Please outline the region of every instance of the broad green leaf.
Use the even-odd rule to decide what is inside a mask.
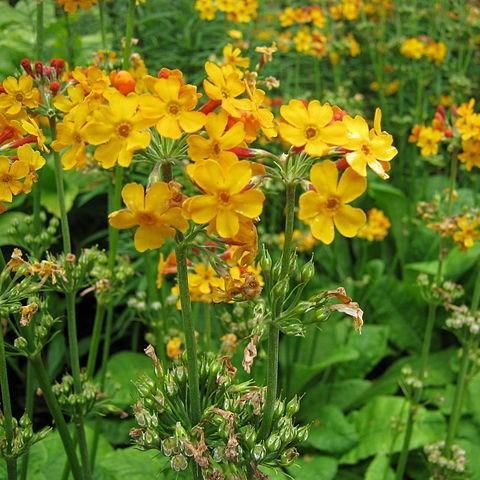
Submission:
[[[357,443],[358,439],[357,433],[354,426],[349,422],[339,408],[333,405],[326,405],[315,412],[317,419],[313,424],[310,430],[310,434],[308,439],[307,444],[319,450],[331,453],[342,453],[350,449]]]
[[[135,448],[128,448],[124,449],[118,449],[99,459],[95,471],[94,480],[117,480],[122,479],[135,480],[156,479],[160,480],[166,478],[161,472],[167,465],[168,459],[159,452],[155,450],[141,451]]]
[[[132,380],[138,379],[142,375],[152,375],[153,371],[152,364],[149,358],[145,355],[139,353],[124,351],[111,356],[108,362],[105,389],[106,393],[114,404],[121,408],[128,408],[133,402],[136,396],[136,390]]]
[[[337,471],[337,462],[334,458],[323,456],[305,456],[295,462],[288,470],[289,474],[296,479],[301,480],[332,480],[335,478]]]
[[[393,425],[405,425],[408,412],[408,403],[404,398],[389,396],[379,396],[374,398],[364,406],[361,410],[353,412],[349,415],[348,419],[355,427],[359,437],[359,443],[341,458],[340,463],[353,464],[373,455],[386,454],[401,451],[403,439],[403,431],[398,431]],[[445,433],[445,419],[440,412],[427,410],[422,407],[417,410],[410,448],[413,449],[442,439]]]
[[[365,476],[365,480],[394,480],[395,476],[394,472],[390,466],[389,458],[385,455],[377,455],[372,461],[368,467]]]

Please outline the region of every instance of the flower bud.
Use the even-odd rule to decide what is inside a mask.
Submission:
[[[309,427],[308,425],[304,425],[304,426],[298,428],[296,432],[296,437],[297,441],[301,443],[305,442],[308,438],[309,434]]]
[[[275,433],[270,436],[266,441],[266,447],[268,452],[274,452],[280,449],[282,443],[281,439],[279,435]]]
[[[292,417],[298,412],[300,407],[300,403],[298,398],[299,397],[295,396],[287,403],[286,409],[286,413],[288,417]]]
[[[288,278],[284,278],[284,279],[276,283],[272,290],[274,297],[279,298],[283,298],[286,296],[289,285],[289,280]]]
[[[263,247],[261,256],[260,261],[260,266],[263,273],[268,274],[270,273],[272,266],[272,260],[270,254],[267,249]]]
[[[315,273],[315,268],[314,264],[312,260],[308,262],[302,267],[301,272],[301,281],[302,283],[306,283],[310,281],[313,277]]]
[[[23,351],[27,349],[28,345],[28,344],[27,340],[23,337],[19,337],[14,340],[14,347],[19,350]]]
[[[188,462],[185,456],[181,454],[177,454],[171,458],[171,465],[172,469],[178,472],[181,471],[185,470],[188,466]]]
[[[257,436],[255,429],[252,425],[247,425],[243,434],[246,445],[250,448],[254,447]]]
[[[265,457],[267,453],[266,448],[262,445],[264,444],[256,444],[252,451],[252,455],[254,459],[257,463],[261,462]]]
[[[296,449],[294,448],[290,448],[285,451],[282,454],[279,462],[281,466],[286,467],[292,464],[298,456],[299,455]]]

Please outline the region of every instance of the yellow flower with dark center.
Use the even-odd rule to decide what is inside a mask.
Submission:
[[[480,227],[479,220],[473,216],[465,215],[456,218],[456,223],[457,231],[453,235],[453,240],[458,244],[462,250],[466,250],[472,247],[476,241],[480,239]]]
[[[6,156],[0,156],[0,202],[12,202],[13,196],[22,192],[23,186],[23,182],[19,181],[25,178],[29,171],[28,165],[24,162],[19,160],[12,163]]]
[[[182,211],[173,198],[177,193],[172,191],[166,182],[154,183],[145,193],[142,185],[135,183],[130,183],[124,186],[122,192],[122,197],[127,208],[109,214],[109,222],[114,228],[127,229],[138,226],[134,238],[135,248],[140,252],[150,249],[159,248],[167,238],[173,238],[177,230],[184,231],[188,228],[188,223],[182,215]]]
[[[93,157],[105,168],[111,168],[117,163],[124,168],[130,166],[134,152],[143,149],[149,145],[151,138],[150,134],[146,129],[150,124],[138,110],[138,96],[132,95],[126,97],[119,93],[109,94],[109,105],[101,106],[95,113],[94,119],[85,126],[83,130],[84,137],[87,142],[97,146]]]
[[[181,79],[171,76],[168,78],[161,78],[155,81],[152,86],[153,95],[145,95],[140,98],[140,110],[144,118],[149,120],[153,126],[154,123],[160,135],[169,138],[176,139],[180,138],[183,132],[191,133],[197,131],[205,125],[205,116],[202,112],[193,111],[197,105],[198,95],[195,86],[182,83]]]
[[[208,137],[197,135],[191,135],[188,139],[188,154],[191,159],[196,162],[209,159],[214,160],[225,166],[229,166],[238,160],[237,155],[229,150],[243,144],[245,139],[245,131],[242,123],[237,123],[227,130],[228,122],[228,116],[224,111],[217,114],[213,112],[207,115],[205,127]]]
[[[225,282],[223,278],[219,277],[216,271],[210,265],[199,263],[193,266],[195,272],[189,272],[188,276],[190,292],[192,296],[192,299],[199,301],[205,301],[210,302],[211,300],[209,296],[217,288],[224,288]]]
[[[471,171],[473,167],[480,168],[480,139],[470,139],[462,143],[463,151],[458,155],[458,159],[464,164],[467,171]]]
[[[213,100],[220,101],[222,108],[232,116],[237,117],[241,116],[239,110],[248,110],[251,108],[249,99],[238,99],[237,97],[244,93],[246,88],[244,83],[241,79],[239,73],[230,66],[220,67],[212,62],[206,62],[205,67],[208,78],[203,83],[205,91],[209,98]]]
[[[251,60],[247,57],[242,57],[240,48],[235,47],[229,43],[223,49],[223,65],[230,65],[235,68],[248,68]]]
[[[346,128],[347,132],[346,137],[347,139],[343,145],[345,149],[350,150],[345,156],[346,160],[352,169],[358,174],[362,176],[366,176],[366,169],[368,165],[376,174],[385,179],[388,178],[385,167],[389,168],[388,164],[398,153],[397,149],[392,145],[393,141],[393,136],[381,130],[381,111],[378,107],[375,113],[374,124],[374,128],[369,130],[368,124],[363,117],[357,115],[355,118],[349,116],[345,116],[342,121]]]
[[[204,193],[187,199],[184,204],[184,209],[187,215],[195,222],[199,224],[210,223],[219,236],[226,238],[232,238],[239,233],[242,219],[248,218],[252,219],[260,215],[265,197],[259,189],[249,187],[252,176],[252,169],[249,162],[243,161],[236,162],[229,169],[223,169],[220,164],[212,160],[205,160],[198,165],[193,172],[192,177],[195,183],[201,188]]]
[[[328,104],[321,105],[318,100],[310,101],[307,107],[301,100],[291,100],[288,105],[283,105],[280,110],[281,115],[283,120],[278,127],[279,132],[283,139],[296,147],[305,147],[305,152],[313,156],[322,156],[329,152],[333,146],[338,146],[343,144],[346,138],[344,125],[340,122],[333,122],[334,113],[333,108]]]
[[[89,112],[89,108],[86,104],[82,104],[70,114],[65,116],[62,122],[57,125],[56,138],[51,147],[58,152],[65,150],[61,157],[62,164],[65,170],[69,170],[75,167],[80,168],[84,167],[87,161],[86,148],[86,142],[84,134],[84,130]]]
[[[418,134],[417,145],[421,150],[421,155],[426,157],[438,154],[439,144],[443,138],[444,133],[431,127],[424,127],[420,129]]]
[[[363,210],[347,205],[366,191],[366,178],[357,174],[352,168],[348,168],[338,181],[338,171],[334,162],[327,160],[312,167],[310,174],[310,180],[314,188],[302,194],[299,200],[299,218],[310,226],[313,236],[324,243],[329,244],[333,241],[335,233],[334,226],[344,237],[354,237],[366,221],[366,216]]]
[[[36,108],[39,104],[39,91],[34,86],[32,77],[26,75],[22,75],[17,79],[12,76],[7,77],[2,83],[5,93],[0,93],[0,107],[6,114],[11,116],[18,115],[22,109],[30,108],[31,109]]]
[[[31,191],[33,184],[38,181],[38,176],[36,172],[42,168],[45,165],[46,161],[41,155],[38,151],[34,151],[30,145],[26,144],[27,145],[20,146],[17,150],[17,154],[19,161],[24,163],[28,169],[27,173],[25,177],[22,189],[24,193],[28,193]]]

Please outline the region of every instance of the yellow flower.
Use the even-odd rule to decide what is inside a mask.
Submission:
[[[17,154],[19,161],[24,163],[27,167],[28,170],[24,181],[22,189],[24,193],[29,193],[31,190],[34,183],[38,181],[38,176],[36,172],[40,169],[45,165],[46,161],[41,155],[38,151],[34,151],[30,145],[26,144],[27,145],[20,146],[17,150]]]
[[[84,136],[87,142],[97,146],[93,157],[105,168],[110,168],[117,163],[123,167],[128,167],[131,163],[134,152],[145,148],[149,145],[151,138],[150,134],[146,129],[149,123],[138,110],[138,97],[131,95],[126,97],[119,93],[109,95],[109,106],[102,106],[95,113],[94,120],[88,123],[83,130]]]
[[[181,348],[183,343],[180,337],[171,337],[167,343],[166,348],[166,353],[169,359],[177,359],[182,353],[182,348]]]
[[[235,47],[229,43],[223,49],[223,65],[229,65],[235,68],[248,68],[251,60],[247,57],[242,57],[241,55],[242,53],[240,49]]]
[[[402,44],[400,48],[400,53],[404,56],[410,58],[416,59],[420,59],[424,55],[425,51],[425,44],[416,38],[412,38],[405,40]]]
[[[195,8],[200,14],[201,19],[210,21],[214,19],[217,9],[213,0],[197,0],[195,3]]]
[[[374,124],[374,128],[369,130],[367,122],[361,117],[357,115],[355,118],[349,116],[345,116],[342,121],[347,130],[347,140],[343,145],[345,149],[350,150],[345,156],[347,162],[358,175],[366,176],[366,169],[367,165],[378,175],[385,179],[388,178],[384,168],[389,165],[384,162],[390,162],[397,154],[397,149],[392,145],[393,141],[393,137],[389,134],[381,130],[381,111],[378,107],[375,113]]]
[[[59,110],[64,113],[68,113],[84,101],[85,95],[83,88],[78,85],[67,87],[67,95],[61,94],[56,96],[53,103],[55,107]]]
[[[27,75],[22,75],[17,80],[15,77],[11,76],[4,80],[2,84],[5,92],[0,94],[0,109],[4,110],[6,114],[11,116],[19,114],[22,109],[30,108],[31,109],[36,108],[39,104],[39,90],[33,86],[33,78]]]
[[[236,162],[229,169],[222,169],[218,162],[211,160],[204,160],[193,172],[192,177],[196,184],[203,190],[204,194],[191,197],[185,201],[184,208],[188,216],[195,222],[199,224],[210,223],[216,232],[223,238],[231,238],[238,234],[240,227],[240,221],[246,217],[252,219],[260,215],[265,197],[261,191],[250,187],[249,183],[252,177],[252,169],[249,162],[243,161]]]
[[[421,155],[426,157],[438,154],[439,143],[443,138],[443,132],[442,132],[431,127],[424,127],[420,129],[418,134],[417,145],[421,150]]]
[[[359,230],[358,235],[359,238],[363,238],[369,241],[380,241],[384,239],[388,234],[389,229],[391,225],[389,220],[382,211],[376,208],[371,208],[367,213],[367,223]]]
[[[221,102],[221,107],[232,116],[237,117],[241,116],[239,110],[248,110],[251,108],[249,99],[238,99],[237,97],[244,93],[246,88],[240,77],[239,73],[229,66],[220,67],[212,62],[206,62],[205,67],[208,78],[204,80],[203,85],[206,93],[210,99]]]
[[[245,139],[245,131],[242,123],[235,123],[231,128],[227,129],[228,123],[228,115],[224,112],[217,113],[208,113],[205,128],[209,137],[204,137],[200,135],[191,135],[188,139],[188,154],[191,159],[196,162],[209,159],[217,161],[223,166],[229,166],[238,160],[237,155],[229,150],[241,145]]]
[[[225,282],[223,278],[219,277],[215,270],[209,265],[199,263],[194,266],[194,272],[189,272],[188,276],[190,292],[193,301],[198,301],[211,302],[211,295],[215,288],[224,288]]]
[[[281,115],[283,120],[278,127],[279,132],[282,138],[296,147],[304,147],[307,154],[314,156],[322,156],[329,152],[333,146],[342,145],[345,140],[345,128],[342,123],[333,121],[334,112],[331,106],[328,104],[321,105],[318,100],[310,101],[307,107],[301,100],[291,100],[288,105],[283,105],[280,110]]]
[[[122,197],[127,208],[109,214],[109,222],[115,228],[126,229],[138,226],[134,238],[135,248],[140,252],[150,249],[159,248],[167,238],[175,237],[176,230],[183,231],[188,227],[188,223],[182,215],[181,208],[175,203],[173,198],[174,194],[167,183],[160,182],[151,186],[145,194],[143,186],[136,183],[129,183],[122,188]]]
[[[49,148],[45,145],[46,139],[42,129],[39,126],[36,120],[32,118],[28,117],[28,119],[23,119],[19,122],[17,121],[13,121],[14,124],[19,126],[25,133],[32,136],[36,138],[36,142],[38,146],[41,150],[45,152],[49,152]]]
[[[77,9],[81,8],[88,11],[91,7],[97,3],[97,0],[57,0],[57,3],[64,8],[67,13],[76,13]]]
[[[183,132],[193,133],[203,127],[205,123],[205,116],[202,112],[193,111],[196,106],[198,99],[198,95],[195,86],[182,83],[182,80],[171,75],[169,78],[160,78],[153,83],[153,96],[147,95],[140,97],[140,111],[145,119],[148,119],[152,124],[156,124],[156,128],[161,135],[168,138],[176,139],[180,138]]]
[[[176,255],[174,251],[168,255],[166,260],[161,252],[158,263],[157,270],[157,275],[156,284],[157,288],[161,288],[163,284],[164,276],[170,274],[177,273],[177,266]]]
[[[277,136],[277,132],[274,121],[274,116],[270,109],[266,107],[265,103],[266,95],[264,91],[255,87],[251,87],[247,86],[247,92],[251,102],[251,110],[243,112],[239,120],[245,125],[246,136],[245,140],[250,143],[257,139],[259,129],[269,139]]]
[[[453,240],[458,244],[459,244],[462,250],[466,250],[472,247],[476,240],[480,239],[480,232],[478,219],[467,215],[463,215],[456,219],[456,225],[458,229],[453,235]]]
[[[328,160],[317,164],[311,168],[310,177],[314,189],[301,194],[299,201],[299,218],[310,226],[313,236],[327,245],[334,240],[334,225],[344,237],[354,237],[366,221],[366,216],[363,210],[347,205],[366,191],[366,178],[357,174],[352,168],[348,168],[338,181],[338,171],[334,162]]]
[[[473,167],[480,168],[480,139],[470,139],[463,142],[462,147],[463,151],[458,155],[459,160],[464,163],[467,171],[471,171]]]
[[[64,117],[64,121],[57,125],[56,138],[51,147],[58,152],[66,149],[61,156],[62,163],[65,170],[69,170],[75,167],[82,168],[87,163],[86,144],[84,133],[84,129],[89,111],[87,104],[82,104],[70,114]]]
[[[20,180],[26,177],[29,171],[28,165],[24,162],[19,160],[12,163],[11,164],[9,159],[4,156],[0,156],[0,202],[12,202],[13,196],[22,192],[23,184]]]

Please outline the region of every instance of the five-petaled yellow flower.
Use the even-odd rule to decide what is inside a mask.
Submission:
[[[350,151],[345,156],[347,162],[356,173],[362,176],[366,176],[366,171],[367,165],[378,175],[385,179],[389,177],[384,168],[389,169],[389,164],[384,162],[390,162],[398,153],[396,148],[392,145],[393,141],[393,136],[381,130],[381,111],[378,107],[375,113],[374,124],[374,128],[369,130],[368,125],[364,118],[357,115],[353,118],[347,115],[343,118],[343,122],[347,130],[347,139],[342,146]]]
[[[154,184],[145,192],[142,185],[135,183],[128,183],[122,190],[122,197],[127,208],[109,214],[109,222],[115,228],[126,229],[138,226],[134,238],[135,248],[140,252],[150,249],[155,249],[160,247],[166,239],[174,237],[177,230],[185,231],[188,226],[188,222],[182,215],[182,211],[174,199],[175,192],[171,190],[168,184],[164,182],[159,182]]]
[[[149,145],[151,138],[150,133],[145,129],[150,125],[138,110],[138,98],[133,95],[126,97],[119,93],[109,95],[109,106],[103,105],[95,113],[95,118],[84,127],[83,131],[85,139],[91,144],[98,145],[93,156],[104,168],[111,168],[117,163],[124,168],[130,166],[134,152],[145,148]]]
[[[29,171],[28,165],[24,162],[19,160],[12,163],[11,164],[9,159],[4,156],[0,156],[0,202],[12,202],[13,196],[22,192],[23,184],[20,180],[26,177]]]
[[[203,190],[204,194],[191,197],[185,201],[184,208],[188,216],[195,222],[199,224],[210,223],[211,227],[223,238],[231,238],[238,234],[242,220],[246,218],[252,219],[260,215],[265,197],[261,191],[250,186],[250,181],[252,177],[252,169],[249,162],[243,161],[236,162],[229,169],[224,169],[214,160],[205,160],[196,167],[192,174],[194,182]]]
[[[22,190],[25,193],[30,193],[33,185],[35,183],[38,181],[38,175],[36,172],[42,168],[45,165],[46,161],[41,155],[38,151],[33,150],[29,144],[21,146],[17,149],[17,155],[19,160],[15,163],[22,162],[27,166],[27,172],[23,183]]]
[[[307,106],[301,100],[291,100],[288,105],[283,105],[280,110],[281,115],[283,120],[280,124],[278,129],[282,138],[296,147],[305,147],[305,152],[313,156],[322,156],[329,152],[333,146],[341,145],[345,140],[345,128],[342,123],[333,121],[334,113],[332,107],[328,104],[321,105],[318,100],[310,101]]]
[[[299,218],[310,226],[313,236],[324,243],[329,244],[334,240],[334,225],[344,237],[354,237],[366,222],[366,215],[361,209],[353,207],[347,204],[363,194],[366,189],[366,178],[359,175],[352,169],[348,168],[338,181],[338,171],[334,162],[327,160],[313,166],[310,173],[310,179],[314,188],[302,194],[299,200]]]
[[[5,93],[0,94],[0,109],[3,109],[7,115],[13,116],[19,114],[23,108],[36,108],[39,104],[39,91],[34,86],[32,77],[26,75],[22,75],[17,79],[11,75],[3,81],[3,87]]]
[[[146,95],[140,98],[140,109],[144,118],[151,119],[160,134],[165,137],[175,139],[180,138],[183,132],[191,133],[197,131],[205,125],[205,114],[194,110],[197,104],[199,94],[197,94],[196,87],[188,84],[183,84],[182,80],[171,75],[169,78],[160,78],[153,83],[153,88],[154,96]]]

